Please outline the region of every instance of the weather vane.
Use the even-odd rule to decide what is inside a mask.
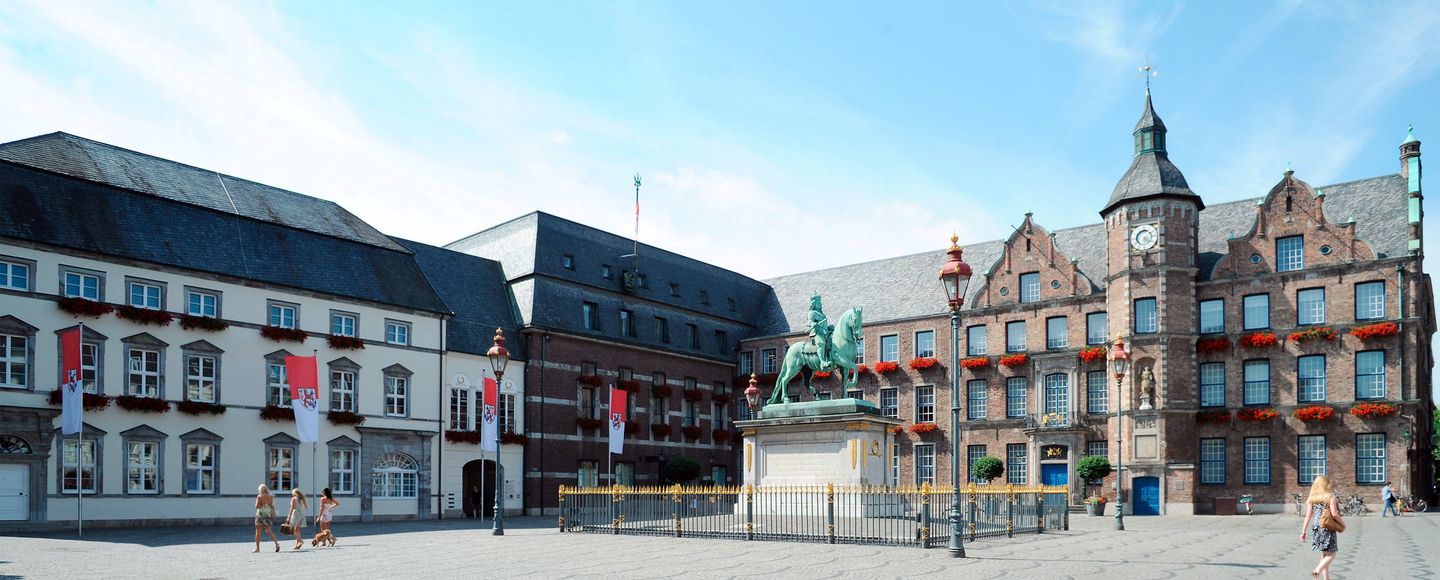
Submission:
[[[1151,66],[1147,56],[1146,64],[1139,68],[1139,76],[1144,78],[1146,86],[1146,94],[1150,94],[1150,78],[1158,76],[1158,71]]]

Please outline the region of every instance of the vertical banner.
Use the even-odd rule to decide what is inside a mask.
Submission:
[[[70,435],[81,432],[83,424],[83,408],[82,351],[81,346],[83,325],[61,333],[62,366],[59,388],[62,390],[62,434]]]
[[[609,452],[613,454],[623,453],[625,426],[628,412],[627,408],[628,392],[620,389],[616,389],[612,386],[610,395],[610,411]]]
[[[498,451],[498,384],[493,378],[485,377],[483,381],[484,388],[482,409],[481,442],[481,449],[487,451]]]
[[[317,357],[287,356],[285,362],[298,436],[301,442],[318,442],[318,388]]]

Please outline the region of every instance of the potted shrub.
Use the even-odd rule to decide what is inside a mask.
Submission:
[[[996,457],[987,455],[976,460],[972,467],[972,478],[981,482],[988,483],[1003,475],[1005,470],[1003,461]]]
[[[1077,465],[1076,474],[1087,486],[1090,481],[1100,480],[1112,473],[1112,467],[1105,456],[1091,455],[1082,458]],[[1097,489],[1097,494],[1086,499],[1086,513],[1093,516],[1103,516],[1106,501],[1104,497],[1100,496]]]

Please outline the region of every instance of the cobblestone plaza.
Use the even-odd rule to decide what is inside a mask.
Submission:
[[[1299,519],[1289,514],[1225,517],[1130,518],[1125,532],[1111,530],[1111,518],[1071,517],[1071,530],[971,542],[968,560],[953,560],[945,550],[558,533],[551,518],[510,519],[507,537],[490,536],[487,521],[453,520],[340,525],[341,540],[335,548],[273,551],[251,554],[250,527],[132,529],[99,530],[78,541],[72,532],[0,539],[0,578],[268,578],[292,576],[311,578],[399,577],[414,578],[671,578],[779,577],[784,578],[902,578],[964,574],[968,578],[1303,578],[1318,558],[1298,538]],[[1440,515],[1426,514],[1389,520],[1371,516],[1349,518],[1332,571],[1337,578],[1409,578],[1430,576],[1440,560],[1433,548],[1440,526]]]

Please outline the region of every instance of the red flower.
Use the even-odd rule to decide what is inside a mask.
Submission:
[[[581,417],[577,417],[576,422],[581,429],[588,430],[594,430],[605,424],[604,420],[596,418]]]
[[[652,387],[652,396],[659,398],[667,398],[673,395],[673,391],[672,387],[666,384],[654,384]]]
[[[294,411],[292,407],[284,407],[267,403],[267,406],[261,409],[259,413],[262,419],[272,421],[294,421]]]
[[[1014,354],[1012,355],[1002,356],[999,361],[1001,365],[1012,368],[1025,365],[1028,361],[1028,355],[1024,354]]]
[[[672,431],[672,427],[668,424],[655,424],[650,427],[653,436],[660,439],[668,438]]]
[[[226,406],[218,404],[194,401],[182,401],[175,404],[179,412],[194,415],[210,414],[213,415],[223,414],[226,410]]]
[[[1231,412],[1228,410],[1210,410],[1197,413],[1196,417],[1197,423],[1228,423],[1231,419]]]
[[[699,439],[703,432],[702,428],[698,426],[687,426],[682,428],[682,433],[687,439],[694,440]]]
[[[1363,340],[1374,338],[1393,336],[1398,334],[1399,329],[1398,324],[1391,322],[1383,322],[1352,328],[1348,333]]]
[[[193,330],[197,329],[209,331],[221,331],[229,328],[229,324],[219,319],[210,317],[196,316],[186,314],[181,316],[181,327],[187,330]]]
[[[857,376],[865,374],[869,372],[870,370],[868,366],[864,364],[859,364],[861,365],[857,365],[856,370]]]
[[[909,364],[909,368],[919,371],[929,369],[938,365],[938,359],[931,357],[918,357],[910,360]]]
[[[987,357],[980,356],[982,357],[972,357],[963,359],[959,362],[961,367],[967,369],[982,369],[990,366],[990,359]]]
[[[718,443],[721,443],[727,441],[731,438],[731,431],[724,429],[715,429],[712,433],[712,440]]]
[[[345,411],[329,411],[326,415],[327,421],[334,425],[360,425],[364,423],[365,417],[356,413]]]
[[[683,397],[684,400],[692,402],[698,402],[704,400],[704,392],[698,389],[684,390]]]
[[[912,425],[910,429],[910,433],[923,434],[934,432],[940,430],[937,424],[933,422],[920,422]]]
[[[114,307],[108,304],[77,297],[60,298],[57,302],[57,307],[61,310],[76,316],[97,317],[107,314],[113,311]]]
[[[1091,363],[1104,359],[1106,355],[1106,350],[1102,347],[1096,346],[1082,349],[1079,353],[1080,360],[1084,363]]]
[[[339,350],[351,350],[364,349],[364,344],[362,340],[356,337],[335,335],[332,334],[327,337],[327,341],[330,347]]]
[[[1197,340],[1196,349],[1197,353],[1225,351],[1231,347],[1231,340],[1227,337],[1218,337],[1216,338],[1209,338]]]
[[[640,388],[640,382],[633,380],[619,380],[616,384],[616,388],[629,392],[638,392]]]
[[[149,325],[168,326],[171,322],[173,317],[170,313],[159,310],[140,308],[126,305],[115,306],[116,317],[144,325]]]
[[[876,373],[886,374],[898,370],[899,366],[896,362],[885,361],[876,363],[874,369]]]
[[[1273,408],[1249,408],[1240,410],[1237,414],[1240,420],[1250,422],[1260,422],[1278,417],[1278,413]]]
[[[508,444],[523,445],[528,442],[528,437],[524,435],[513,432],[506,432],[499,435],[499,442],[502,444]]]
[[[477,431],[455,430],[447,430],[444,435],[445,439],[452,443],[479,444],[481,441],[481,434]]]
[[[285,328],[273,326],[265,326],[260,329],[260,333],[263,337],[275,341],[303,342],[309,337],[305,331],[298,329]]]
[[[818,379],[829,379],[832,375],[832,371],[815,371],[812,376],[813,378]]]
[[[1261,332],[1254,332],[1244,335],[1240,340],[1241,346],[1251,348],[1263,348],[1277,345],[1279,341],[1275,334],[1271,332],[1259,331]]]
[[[83,406],[85,411],[98,411],[106,409],[112,401],[111,397],[101,394],[83,393]],[[57,389],[50,392],[48,396],[50,405],[61,405],[63,402],[63,395],[61,390]]]
[[[894,434],[899,434],[905,431],[903,424],[899,424],[891,427],[890,432]]]
[[[722,393],[712,393],[712,401],[718,404],[727,404],[731,402],[732,398],[730,394],[721,392]]]
[[[1302,331],[1293,332],[1287,337],[1290,342],[1302,342],[1312,340],[1322,340],[1333,341],[1336,335],[1331,327],[1318,327]]]
[[[1321,421],[1330,419],[1334,414],[1334,408],[1326,405],[1317,405],[1296,409],[1293,416],[1303,421]]]
[[[581,384],[594,387],[600,387],[603,383],[602,378],[597,375],[582,375],[577,378],[577,382]]]
[[[1360,403],[1351,408],[1349,412],[1351,415],[1362,418],[1376,418],[1394,415],[1398,410],[1395,405],[1388,403]]]
[[[170,402],[154,397],[147,397],[128,395],[122,395],[115,398],[115,403],[120,407],[129,411],[162,413],[170,410]]]

